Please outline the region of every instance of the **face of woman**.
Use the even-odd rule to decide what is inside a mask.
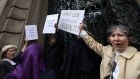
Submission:
[[[118,29],[115,29],[112,33],[109,38],[109,40],[114,49],[115,49],[120,52],[124,52],[128,45],[128,38],[124,32],[123,34],[123,32],[120,28],[116,28]]]
[[[14,48],[9,48],[6,53],[5,58],[9,59],[13,59],[16,52],[16,49]]]

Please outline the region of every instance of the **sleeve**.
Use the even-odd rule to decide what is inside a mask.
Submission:
[[[102,56],[104,48],[106,47],[104,46],[100,43],[95,40],[94,38],[89,35],[88,34],[84,29],[82,32],[81,30],[81,33],[79,35],[86,43],[88,46],[98,54],[101,56]]]
[[[20,61],[20,57],[23,52],[21,50],[12,60],[18,64]]]
[[[3,79],[6,73],[5,74],[5,69],[3,64],[2,63],[1,61],[0,64],[0,79]]]

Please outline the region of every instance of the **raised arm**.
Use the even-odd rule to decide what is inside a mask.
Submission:
[[[88,46],[98,54],[101,56],[102,56],[104,47],[101,43],[98,42],[92,37],[84,30],[84,25],[85,24],[81,23],[79,28],[80,30],[80,34],[79,35],[85,42]]]
[[[21,54],[25,51],[26,47],[27,47],[28,41],[26,40],[24,45],[21,50],[12,60],[18,64],[20,62],[20,58]]]
[[[24,52],[27,47],[28,43],[28,40],[26,40],[24,45],[21,50],[21,52]]]

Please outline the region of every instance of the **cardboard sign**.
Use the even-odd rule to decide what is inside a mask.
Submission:
[[[47,34],[51,33],[55,33],[56,29],[54,26],[55,22],[56,24],[58,20],[58,14],[54,14],[52,15],[47,15],[44,27],[43,32],[44,33],[49,33]]]
[[[38,39],[37,26],[38,25],[25,25],[25,31],[26,39],[29,40],[34,40]]]
[[[58,28],[65,31],[72,33],[76,35],[79,35],[80,29],[79,30],[80,23],[82,23],[84,16],[85,10],[62,10],[61,13],[58,25]]]

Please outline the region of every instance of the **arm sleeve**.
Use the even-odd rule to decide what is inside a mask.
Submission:
[[[23,52],[21,50],[12,60],[16,63],[18,64],[20,61],[20,57]]]
[[[2,62],[1,60],[0,65],[0,79],[3,79],[6,73],[6,71]]]
[[[86,43],[88,46],[98,54],[101,56],[102,56],[104,48],[106,47],[104,46],[100,43],[95,40],[94,38],[89,35],[88,34],[84,29],[82,32],[81,30],[81,33],[79,35]]]

